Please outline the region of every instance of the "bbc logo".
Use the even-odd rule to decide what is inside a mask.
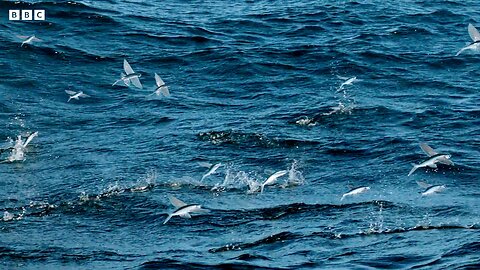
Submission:
[[[18,21],[20,20],[25,21],[38,20],[42,21],[45,20],[45,10],[9,10],[9,20],[14,21]]]

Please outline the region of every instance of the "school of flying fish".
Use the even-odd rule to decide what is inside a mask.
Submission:
[[[451,166],[455,164],[450,160],[451,154],[439,153],[425,143],[421,143],[420,147],[429,157],[418,164],[412,164],[413,167],[408,174],[410,177],[418,168],[430,168],[437,169],[439,164]],[[10,156],[0,163],[11,163],[17,161],[24,161],[26,148],[33,139],[38,135],[38,131],[28,135],[24,142],[22,136],[18,135],[14,145],[11,147],[0,149],[0,154],[7,151],[11,150]],[[176,209],[168,215],[163,224],[166,224],[172,217],[177,216],[185,218],[191,218],[191,213],[207,213],[211,211],[203,208],[198,204],[187,204],[173,196],[170,196],[169,200]],[[115,81],[112,86],[122,83],[127,87],[131,85],[139,89],[144,89],[140,80],[141,74],[134,71],[126,59],[123,60],[123,71],[120,75],[120,78]],[[467,30],[473,42],[459,50],[455,56],[458,56],[465,51],[469,50],[474,51],[480,51],[480,33],[472,24],[468,24]],[[278,178],[282,177],[289,172],[286,170],[281,170],[269,176],[263,183],[253,186],[248,193],[258,192],[263,193],[266,186],[273,185],[277,182]],[[154,91],[151,95],[170,97],[169,88],[156,72],[154,73],[155,85]],[[422,181],[415,182],[425,190],[420,192],[422,197],[431,195],[442,192],[446,189],[446,185],[432,185]],[[367,186],[353,187],[341,196],[340,201],[352,196],[363,194],[371,189]],[[204,165],[210,169],[201,177],[201,181],[216,173],[223,163],[217,163]],[[67,102],[77,99],[90,97],[82,91],[77,92],[69,90],[64,90],[69,96]],[[345,81],[338,87],[337,91],[344,90],[345,87],[360,81],[357,77],[338,77]],[[33,44],[33,42],[41,42],[42,40],[33,35],[31,36],[16,36],[22,39],[21,47],[27,44]]]

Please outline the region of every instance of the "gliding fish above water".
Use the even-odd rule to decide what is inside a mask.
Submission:
[[[419,164],[412,164],[413,166],[408,175],[409,176],[415,172],[418,168],[424,167],[437,168],[436,162],[437,163],[454,166],[453,165],[455,164],[450,160],[451,156],[450,154],[444,154],[438,153],[425,143],[421,143],[420,146],[423,151],[429,156],[429,158]]]
[[[444,185],[431,185],[424,182],[418,181],[417,180],[417,184],[421,187],[426,189],[422,192],[421,193],[422,197],[432,195],[436,193],[439,193],[446,189],[446,186]]]
[[[162,95],[166,97],[169,97],[170,95],[168,87],[165,83],[156,72],[155,75],[156,88],[153,94],[155,94],[158,96]]]
[[[369,189],[370,191],[370,187],[362,186],[361,187],[353,188],[349,191],[347,193],[343,194],[340,200],[341,201],[346,197],[350,196],[359,195],[359,194],[367,192]]]
[[[65,91],[69,96],[69,98],[67,102],[68,102],[72,99],[80,100],[79,99],[80,97],[83,98],[89,97],[89,95],[84,94],[83,91],[76,92],[68,90],[65,90]]]
[[[35,37],[37,36],[33,35],[31,36],[17,36],[17,37],[25,40],[22,42],[20,47],[23,47],[24,44],[29,44],[33,42],[34,41],[42,41],[39,39]]]
[[[8,162],[21,161],[25,160],[25,149],[32,139],[38,135],[38,131],[34,133],[29,135],[25,142],[22,140],[22,136],[18,135],[17,139],[14,146],[13,146],[11,154],[8,158],[8,159],[2,162]]]
[[[197,204],[187,204],[180,200],[175,197],[171,196],[169,199],[172,205],[173,205],[177,208],[176,209],[173,213],[169,214],[167,218],[162,224],[166,224],[173,216],[179,216],[185,218],[191,218],[190,212],[191,213],[206,213],[210,212],[210,210],[201,208],[201,205]]]
[[[349,77],[336,76],[340,79],[346,80],[340,85],[340,86],[337,91],[337,92],[343,90],[344,86],[348,85],[352,85],[355,82],[361,81],[355,76],[356,77],[347,78]]]
[[[126,86],[130,86],[130,82],[136,87],[142,89],[143,87],[139,79],[142,75],[139,73],[135,73],[125,58],[123,64],[125,73],[122,72],[120,76],[121,76],[119,80],[115,81],[112,85],[113,86],[120,82],[123,82]]]
[[[468,32],[473,42],[467,46],[463,48],[459,51],[457,53],[455,56],[456,56],[460,55],[463,51],[468,50],[479,50],[480,48],[480,34],[476,28],[471,24],[469,24],[468,27]]]
[[[218,168],[222,166],[222,164],[220,163],[214,164],[214,165],[206,163],[201,163],[200,165],[204,167],[209,167],[209,168],[208,172],[203,175],[200,181],[202,181],[207,177],[215,173]]]

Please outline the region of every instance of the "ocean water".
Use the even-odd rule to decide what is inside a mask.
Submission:
[[[149,1],[0,1],[0,132],[1,160],[8,159],[17,136],[40,132],[25,149],[25,160],[0,163],[0,269],[204,269],[208,268],[315,269],[480,269],[480,139],[479,52],[468,50],[455,58],[455,54],[471,40],[466,29],[469,22],[480,28],[479,1],[264,1]],[[408,177],[411,167],[427,158],[418,145],[424,142],[442,153],[450,153],[455,166],[439,165],[437,169],[421,168]],[[163,226],[166,216],[173,211],[169,196],[210,209],[211,213],[194,215],[190,220],[176,216]],[[120,77],[124,58],[141,77],[144,89],[111,84]],[[46,21],[16,22],[7,20],[10,9],[45,9]],[[447,187],[443,192],[430,196],[421,196],[416,180]],[[275,185],[266,186],[264,193],[251,192],[269,176],[279,170],[289,170]],[[155,88],[154,73],[158,73],[170,88],[170,98],[151,95]],[[350,187],[369,186],[369,192],[339,200]],[[82,91],[91,97],[68,101],[65,90]],[[199,165],[206,162],[223,166],[201,181],[208,169]],[[17,35],[38,37],[41,41],[19,47],[22,41]],[[359,79],[340,88],[346,77]]]

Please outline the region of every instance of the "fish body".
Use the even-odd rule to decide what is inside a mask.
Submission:
[[[409,176],[415,172],[418,168],[425,167],[437,168],[437,163],[439,163],[447,165],[454,166],[454,163],[450,160],[451,156],[450,154],[445,154],[439,153],[425,143],[421,143],[420,146],[423,151],[430,157],[419,164],[412,164],[413,168],[410,171],[408,175]]]
[[[437,167],[436,163],[440,163],[439,162],[444,160],[448,160],[451,156],[447,154],[438,154],[436,155],[431,157],[427,159],[419,164],[412,164],[413,166],[408,175],[409,176],[415,172],[418,168],[424,167],[437,168]]]
[[[370,191],[370,187],[363,186],[361,187],[354,188],[349,191],[341,196],[341,201],[346,197],[350,196],[359,195],[359,194],[367,192],[369,189]]]
[[[156,72],[155,74],[156,88],[154,92],[157,96],[159,96],[163,94],[166,97],[170,96],[169,89],[164,82]]]
[[[269,177],[267,179],[263,184],[262,182],[261,189],[260,188],[262,194],[265,186],[274,184],[278,178],[288,173],[288,171],[286,170],[281,170],[283,171],[279,171],[273,174]]]
[[[39,39],[35,37],[37,36],[33,35],[29,37],[23,36],[18,36],[21,38],[27,38],[22,42],[20,47],[23,47],[24,44],[29,44],[33,42],[34,41],[42,41]]]
[[[338,92],[344,89],[344,87],[348,85],[352,85],[355,82],[360,81],[356,76],[354,77],[350,77],[352,78],[337,76],[339,78],[345,80],[339,87],[337,91]]]
[[[215,173],[218,168],[222,166],[221,162],[216,164],[210,167],[209,171],[205,174],[202,177],[200,181],[202,181],[207,177]]]
[[[421,193],[422,196],[426,196],[433,195],[433,194],[441,192],[446,189],[446,186],[444,185],[435,185],[428,187],[425,191]]]
[[[191,213],[204,213],[211,212],[207,209],[203,209],[201,205],[197,204],[187,204],[180,200],[172,196],[171,198],[170,196],[170,201],[177,209],[169,215],[163,223],[164,224],[166,224],[171,218],[175,216],[179,216],[185,218],[191,218],[190,212]]]
[[[467,46],[458,51],[456,55],[454,56],[458,56],[459,55],[466,50],[480,50],[480,34],[476,28],[471,24],[469,24],[468,27],[468,32],[473,42]]]
[[[69,96],[69,98],[67,102],[70,102],[71,99],[74,99],[79,100],[80,97],[84,98],[88,97],[90,97],[82,92],[84,91],[76,92],[68,90],[65,90],[65,91]]]
[[[350,78],[344,82],[340,85],[340,88],[342,88],[346,85],[350,85],[354,82],[358,80],[357,79],[356,77],[351,77],[353,78]]]
[[[120,78],[120,79],[116,81],[111,85],[113,86],[120,82],[122,82],[127,86],[129,86],[131,82],[135,87],[142,89],[143,87],[139,79],[142,75],[139,73],[134,72],[130,65],[126,59],[124,59],[124,63],[123,64],[125,73],[121,73]]]

